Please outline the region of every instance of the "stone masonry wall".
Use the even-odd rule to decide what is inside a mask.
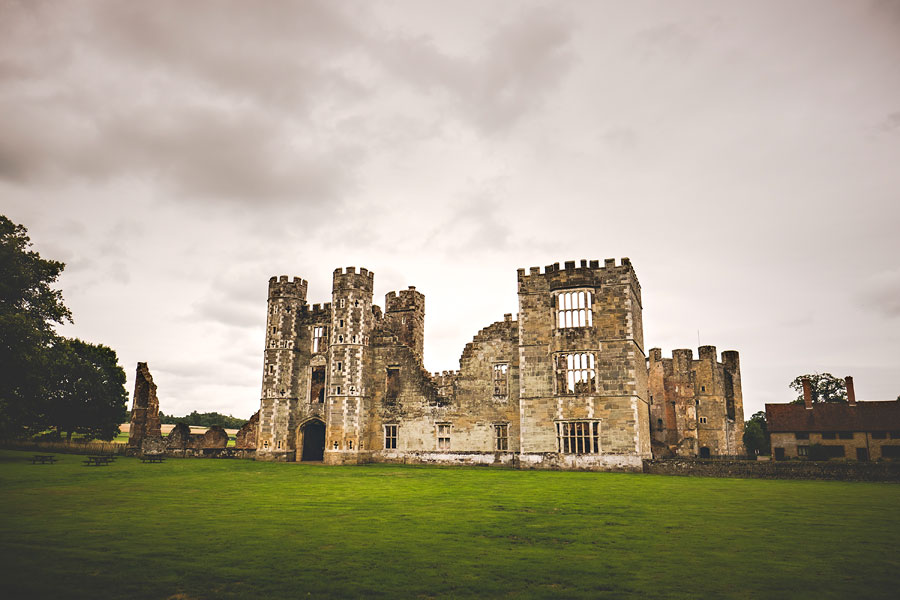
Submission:
[[[643,472],[648,474],[694,476],[781,479],[815,479],[853,481],[900,481],[900,462],[870,462],[832,461],[824,462],[790,461],[755,461],[669,459],[665,460],[644,460],[643,465]]]

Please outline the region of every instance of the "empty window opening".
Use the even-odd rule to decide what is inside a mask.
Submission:
[[[344,326],[344,321],[343,319],[339,319],[339,327],[343,328]]]
[[[592,327],[592,293],[589,291],[573,291],[558,294],[556,303],[557,315],[556,323],[559,329],[581,327]]]
[[[838,436],[840,440],[841,439],[850,439],[852,440],[854,436],[853,432],[840,432]]]
[[[825,439],[832,440],[836,439],[836,432],[823,432],[821,435],[822,439]]]
[[[312,403],[324,403],[325,398],[326,376],[326,370],[325,366],[318,366],[312,368],[310,372],[310,394],[309,401]]]
[[[343,335],[339,335],[338,337],[338,341],[339,343],[343,343],[344,339]]]
[[[557,394],[582,394],[596,392],[595,363],[594,353],[574,353],[572,354],[560,354],[557,358]]]
[[[556,421],[558,448],[558,452],[573,454],[598,454],[600,450],[600,422],[595,420],[589,421]]]
[[[498,363],[493,365],[493,374],[492,378],[493,382],[493,396],[499,398],[504,398],[508,397],[508,363]]]
[[[341,361],[338,361],[336,364],[336,370],[341,373],[343,365]]]
[[[707,417],[703,416],[699,417],[699,422],[702,424],[707,424],[708,420]]]
[[[396,401],[400,394],[400,369],[395,367],[388,367],[386,370],[385,400],[391,402]]]
[[[494,424],[495,436],[495,450],[500,451],[508,451],[509,424]]]
[[[439,450],[450,450],[450,438],[451,424],[437,424],[437,446]]]
[[[271,333],[274,335],[276,332],[276,327],[274,326],[273,325]]]
[[[334,441],[333,444],[333,448],[334,450],[338,450],[339,446],[337,441]]]
[[[354,306],[357,307],[359,307],[359,301],[357,300],[354,301]]]
[[[315,353],[322,351],[324,349],[326,329],[323,325],[318,327],[314,327],[313,336],[313,347],[312,351]]]
[[[887,432],[882,431],[880,432],[872,432],[871,435],[872,439],[887,439]]]
[[[348,442],[348,449],[351,450],[353,449],[353,442],[354,441],[350,440]]]
[[[804,457],[808,456],[809,450],[809,446],[805,445],[801,445],[797,447],[798,456]]]
[[[701,391],[703,392],[707,391],[706,390],[705,386],[701,386]]]
[[[335,391],[336,389],[336,395],[341,395],[342,391],[342,390],[341,386],[336,386]]]
[[[357,335],[354,335],[353,334],[351,342],[355,344],[358,343],[358,339]]]
[[[339,301],[339,304],[340,308],[344,308],[345,306],[345,299],[341,298]]]
[[[384,426],[384,449],[397,449],[397,434],[398,426],[395,424],[389,424]]]
[[[809,433],[807,432],[796,432],[795,435],[795,439],[800,440],[808,440],[809,438]]]

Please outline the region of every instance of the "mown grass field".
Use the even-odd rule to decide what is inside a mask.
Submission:
[[[62,454],[57,465],[31,465],[26,452],[0,451],[0,538],[5,598],[298,598],[377,597],[387,598],[476,597],[505,598],[896,598],[900,587],[900,484],[683,478],[639,475],[398,466],[331,467],[232,460],[170,459],[158,466],[123,457],[109,467],[83,467],[79,456]]]

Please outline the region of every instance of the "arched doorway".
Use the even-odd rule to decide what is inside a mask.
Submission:
[[[710,458],[711,455],[710,448],[706,447],[701,447],[700,450],[700,458],[706,459]]]
[[[325,439],[325,424],[321,421],[317,419],[313,419],[301,427],[302,441],[301,461],[322,461],[324,457]]]

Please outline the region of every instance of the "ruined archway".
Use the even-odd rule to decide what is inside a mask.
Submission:
[[[318,419],[312,419],[301,427],[302,445],[300,461],[322,461],[324,457],[325,441],[325,423]]]

